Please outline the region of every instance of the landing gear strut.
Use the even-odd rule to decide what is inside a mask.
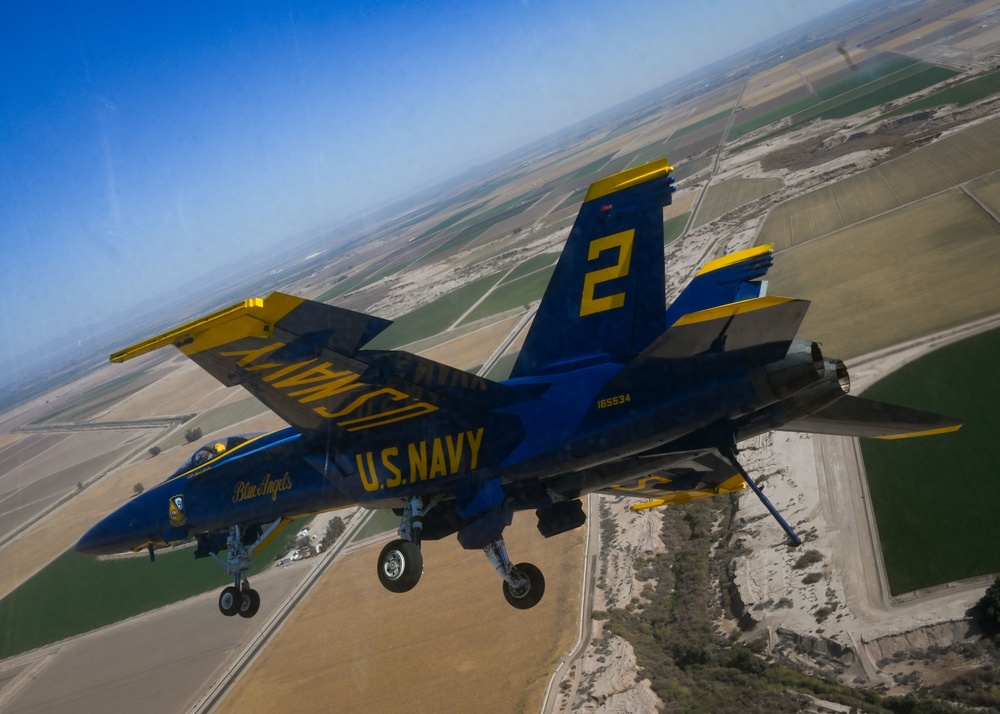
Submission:
[[[508,603],[517,609],[529,609],[538,603],[544,594],[545,584],[544,578],[541,572],[535,565],[526,562],[512,565],[506,552],[503,538],[498,538],[484,548],[484,553],[504,580],[503,585],[504,596]]]
[[[392,541],[383,548],[378,559],[377,571],[380,582],[387,590],[397,593],[407,592],[417,585],[423,571],[423,561],[419,544],[422,529],[424,508],[421,497],[414,497],[407,502],[398,531],[400,538]]]
[[[222,614],[229,617],[236,615],[246,618],[251,618],[258,612],[261,602],[259,593],[250,587],[246,574],[250,567],[253,552],[278,529],[288,523],[287,519],[279,518],[249,544],[245,542],[248,532],[237,525],[230,527],[227,541],[228,553],[227,560],[223,561],[214,553],[210,554],[225,567],[234,580],[234,585],[227,587],[219,594],[219,609]],[[261,530],[255,527],[256,532]]]
[[[782,528],[789,537],[791,546],[796,547],[801,546],[802,541],[754,481],[744,469],[737,459],[735,446],[727,446],[719,451],[740,474],[743,479]]]

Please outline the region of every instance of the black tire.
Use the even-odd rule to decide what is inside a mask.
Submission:
[[[260,605],[260,597],[258,592],[252,588],[241,592],[241,602],[238,614],[242,617],[247,618],[251,618],[258,612]]]
[[[234,616],[240,610],[242,602],[242,593],[235,586],[230,586],[222,590],[219,599],[219,608],[222,614],[228,617]]]
[[[419,546],[412,542],[397,539],[387,544],[379,554],[377,571],[380,582],[387,590],[397,593],[407,592],[415,586],[421,577],[423,568],[422,556]]]
[[[529,609],[535,605],[541,600],[545,590],[545,582],[542,572],[533,564],[525,562],[515,565],[514,569],[528,578],[527,586],[518,591],[513,591],[506,579],[503,583],[503,590],[504,596],[508,603],[518,609]]]

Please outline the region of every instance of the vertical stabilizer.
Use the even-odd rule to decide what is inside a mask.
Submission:
[[[665,330],[663,207],[670,204],[673,190],[672,167],[665,158],[612,176],[591,184],[511,375],[517,377],[567,370],[592,357],[620,358],[639,353]]]

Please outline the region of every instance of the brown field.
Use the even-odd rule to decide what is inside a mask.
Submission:
[[[95,475],[112,467],[149,443],[155,435],[155,430],[115,430],[68,432],[29,436],[22,444],[22,449],[0,452],[0,535],[6,538],[64,499],[76,495],[78,484],[90,481]]]
[[[782,251],[769,274],[770,293],[814,300],[799,333],[803,337],[822,342],[825,353],[843,358],[854,357],[1000,311],[1000,283],[997,279],[997,267],[1000,263],[1000,226],[961,190],[956,188],[842,231]]]
[[[692,208],[698,196],[698,192],[693,190],[675,192],[670,205],[664,208],[663,215],[664,220],[689,212]]]
[[[966,190],[996,215],[1000,216],[1000,171],[996,171],[981,178],[971,182],[965,186]]]
[[[186,358],[178,356],[179,364],[154,383],[118,403],[100,418],[106,421],[125,421],[130,419],[189,414],[222,403],[222,398],[231,399],[224,386],[208,373]],[[243,390],[231,390],[235,393]]]
[[[777,178],[757,179],[734,178],[709,186],[694,223],[695,227],[705,224],[745,204],[769,194],[783,187],[783,182]]]
[[[524,316],[520,311],[515,315],[454,339],[444,342],[436,347],[423,350],[422,356],[460,369],[467,370],[484,363],[504,338]]]
[[[539,711],[549,677],[563,654],[570,650],[577,634],[584,528],[544,540],[535,530],[533,514],[520,513],[504,535],[515,562],[529,561],[541,568],[546,578],[545,598],[531,611],[514,610],[502,597],[500,579],[480,551],[464,551],[454,538],[424,543],[425,573],[419,585],[406,595],[386,592],[376,580],[374,547],[341,557],[311,592],[216,711],[224,713],[272,711],[292,703],[301,711],[500,712]]]
[[[821,188],[778,205],[770,212],[759,236],[759,243],[773,243],[778,250],[797,245],[905,205],[994,171],[1000,163],[1000,119],[994,119],[940,140],[930,145],[856,175]]]

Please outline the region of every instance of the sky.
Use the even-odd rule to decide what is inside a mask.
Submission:
[[[42,2],[0,3],[0,332],[0,363],[18,358],[77,327],[105,322],[143,300],[165,294],[247,254],[418,189],[556,131],[831,10],[846,1],[780,0],[682,2],[678,0],[496,0],[492,2],[182,2]]]

